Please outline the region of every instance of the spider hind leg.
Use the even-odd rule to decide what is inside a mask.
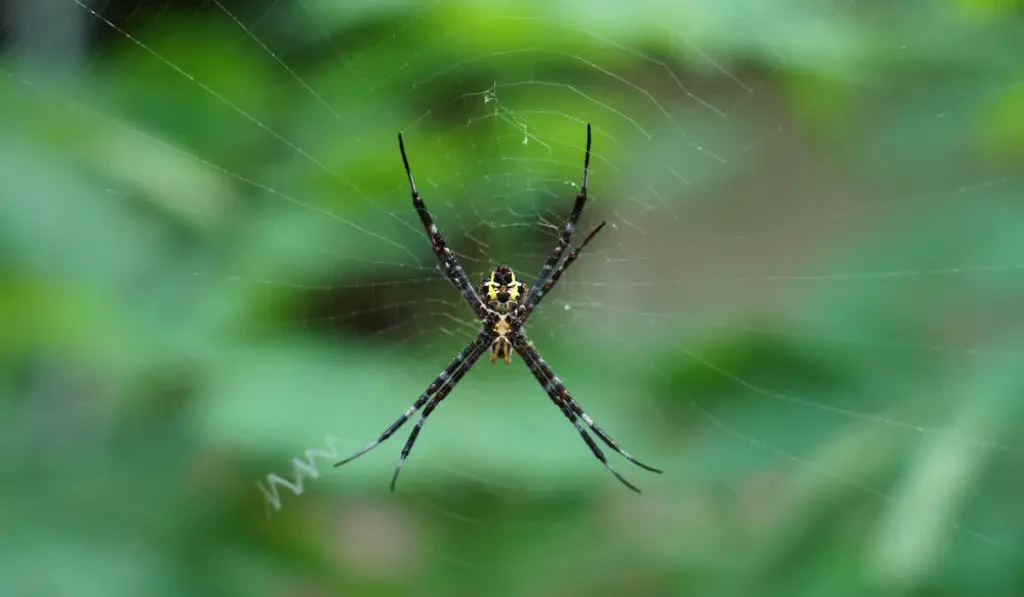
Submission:
[[[336,468],[352,461],[372,450],[388,439],[409,420],[414,413],[425,406],[424,412],[415,427],[403,450],[392,484],[392,490],[399,471],[403,465],[427,417],[471,368],[487,348],[490,332],[485,330],[449,363],[449,364],[429,385],[413,404],[376,439],[354,454],[335,463]]]
[[[515,344],[515,348],[522,358],[530,371],[545,390],[551,400],[575,426],[595,456],[622,482],[635,491],[640,491],[620,475],[608,462],[605,456],[581,424],[580,420],[610,448],[638,467],[656,473],[663,473],[660,469],[644,464],[625,451],[587,415],[574,399],[548,364],[537,352],[532,343],[523,338]]]

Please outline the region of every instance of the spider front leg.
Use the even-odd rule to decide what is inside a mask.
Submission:
[[[662,473],[660,469],[649,466],[637,460],[625,451],[589,417],[572,397],[565,386],[535,349],[532,343],[526,340],[525,336],[519,334],[513,342],[513,346],[523,359],[530,371],[538,381],[555,404],[575,426],[596,457],[625,485],[639,493],[639,489],[628,481],[610,465],[603,453],[593,441],[579,422],[579,418],[608,446],[634,464],[651,472]]]
[[[351,456],[335,463],[335,467],[343,465],[363,455],[388,439],[409,420],[412,415],[426,404],[424,411],[403,449],[392,483],[392,491],[398,474],[426,418],[439,402],[444,399],[486,350],[490,346],[492,332],[485,328],[474,341],[467,345],[431,383],[410,407],[375,440]]]
[[[560,278],[572,263],[576,260],[583,249],[603,228],[607,222],[602,222],[597,226],[591,230],[582,242],[568,254],[566,258],[537,292],[533,294],[532,300],[529,299],[522,307],[522,313],[521,318],[524,323],[546,294],[556,285]]]
[[[569,219],[566,223],[557,244],[543,265],[537,279],[527,297],[525,304],[535,303],[539,299],[535,296],[541,292],[549,277],[562,259],[564,251],[568,248],[574,231],[577,225],[587,198],[591,141],[591,127],[588,122],[587,129],[587,139],[585,155],[584,172],[579,192],[577,196]]]
[[[447,278],[458,288],[466,301],[478,316],[482,318],[486,315],[487,310],[475,290],[464,269],[459,262],[456,256],[448,246],[444,237],[434,222],[430,213],[416,188],[404,147],[404,143],[401,134],[398,135],[401,155],[411,191],[413,204],[426,231],[434,253]]]

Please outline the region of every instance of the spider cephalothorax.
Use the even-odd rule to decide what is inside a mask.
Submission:
[[[573,424],[594,455],[623,483],[635,491],[640,491],[615,470],[584,427],[588,427],[602,442],[634,464],[653,472],[662,472],[638,461],[623,450],[583,410],[526,336],[523,327],[537,305],[555,285],[580,252],[603,227],[603,222],[593,229],[577,247],[567,251],[587,197],[591,135],[591,129],[588,123],[583,179],[570,216],[561,233],[556,246],[543,265],[533,286],[528,289],[505,264],[497,266],[479,288],[479,294],[433,220],[414,184],[400,133],[399,144],[412,195],[413,204],[426,231],[439,265],[445,275],[459,290],[482,324],[477,337],[455,357],[408,409],[375,440],[350,457],[338,462],[335,466],[344,464],[366,453],[390,437],[419,409],[424,409],[404,446],[391,483],[393,490],[399,473],[426,419],[489,347],[492,362],[499,358],[510,364],[512,350],[516,351],[552,401]]]
[[[505,313],[498,313],[492,320],[491,328],[493,335],[490,348],[491,352],[490,362],[493,363],[499,358],[503,358],[506,364],[511,364],[511,354],[513,347],[513,343],[514,331],[517,326],[512,314]]]

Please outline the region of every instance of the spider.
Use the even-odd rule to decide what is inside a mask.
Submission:
[[[422,408],[423,412],[404,445],[391,482],[393,492],[399,474],[427,418],[448,395],[480,357],[489,349],[491,364],[500,358],[510,365],[513,350],[517,352],[552,401],[573,424],[594,455],[620,481],[639,494],[640,490],[610,465],[603,452],[584,428],[583,423],[610,448],[641,468],[657,473],[662,471],[642,463],[623,450],[584,411],[525,334],[524,325],[544,296],[551,291],[582,250],[604,226],[604,221],[591,230],[581,243],[565,255],[587,198],[592,127],[588,124],[583,178],[571,213],[552,252],[544,263],[534,285],[528,288],[507,265],[497,265],[477,289],[473,285],[440,231],[416,188],[405,151],[402,135],[398,135],[400,151],[410,187],[413,204],[425,229],[435,255],[448,280],[457,287],[482,324],[481,331],[428,386],[412,405],[375,440],[351,456],[333,465],[341,466],[368,452],[389,438]]]

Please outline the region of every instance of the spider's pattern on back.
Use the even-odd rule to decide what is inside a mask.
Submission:
[[[571,213],[552,252],[545,261],[534,285],[529,288],[519,280],[508,265],[498,265],[476,290],[473,286],[454,253],[450,249],[416,188],[400,134],[399,145],[409,184],[414,207],[426,231],[440,269],[457,288],[480,320],[482,327],[477,337],[455,357],[408,409],[375,440],[353,455],[335,464],[339,466],[361,456],[389,438],[416,412],[422,408],[422,413],[402,450],[391,484],[393,491],[399,473],[427,418],[483,354],[490,348],[492,364],[499,358],[510,364],[512,351],[516,351],[552,401],[573,424],[595,456],[624,484],[635,491],[641,491],[611,466],[601,449],[587,431],[587,427],[607,446],[634,464],[652,472],[662,472],[635,459],[625,451],[589,417],[525,335],[524,326],[529,316],[585,247],[604,226],[604,221],[593,229],[580,244],[566,254],[587,198],[591,137],[591,128],[588,123],[583,179]]]
[[[489,278],[482,283],[480,289],[480,295],[486,298],[488,307],[499,312],[506,313],[518,306],[526,296],[527,286],[523,283],[517,280],[514,271],[507,265],[498,265],[490,274]]]

